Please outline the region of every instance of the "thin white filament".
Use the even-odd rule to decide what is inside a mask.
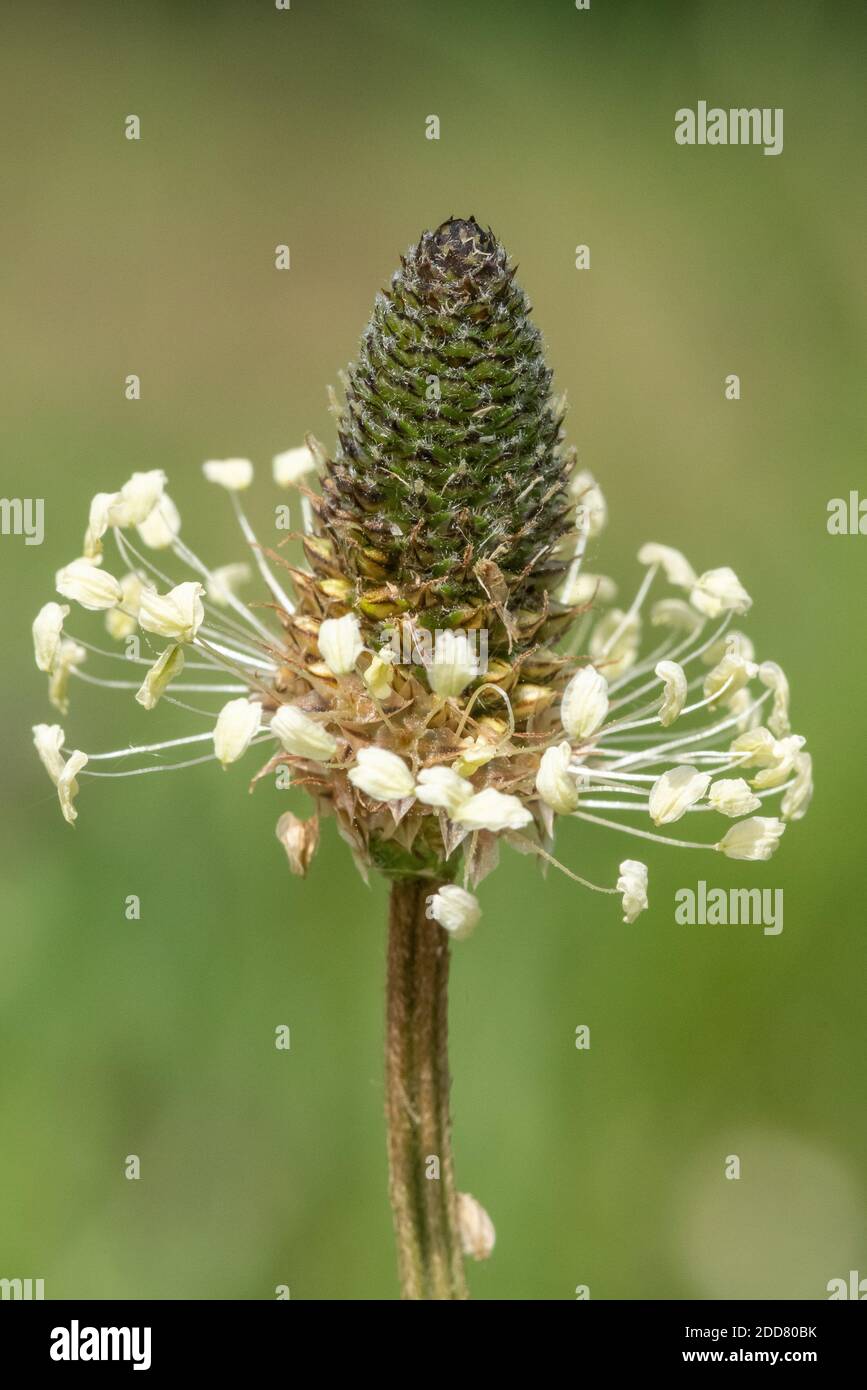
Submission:
[[[254,533],[248,522],[236,493],[232,492],[230,498],[236,514],[237,519],[245,538],[250,546],[256,563],[262,576],[272,593],[286,613],[291,614],[295,612],[295,605],[282,588],[272,572],[259,546]]]

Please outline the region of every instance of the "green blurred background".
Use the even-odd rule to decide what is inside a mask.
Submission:
[[[487,1206],[499,1233],[494,1258],[469,1273],[477,1298],[568,1299],[585,1283],[594,1298],[824,1298],[827,1280],[867,1266],[863,757],[857,750],[866,671],[861,618],[867,539],[827,535],[826,502],[865,484],[862,407],[867,319],[863,251],[863,12],[848,4],[595,4],[583,14],[569,1],[293,0],[289,13],[261,4],[19,4],[7,9],[0,84],[4,154],[2,493],[46,499],[45,544],[0,539],[4,786],[0,955],[0,1277],[45,1277],[47,1297],[259,1299],[288,1283],[293,1298],[363,1299],[396,1297],[385,1169],[381,1064],[385,885],[363,888],[331,823],[307,881],[290,877],[272,827],[298,794],[246,787],[255,763],[112,783],[83,779],[78,826],[68,828],[30,745],[30,724],[55,718],[32,660],[29,627],[58,566],[78,554],[89,498],[140,469],[165,468],[191,544],[216,564],[242,557],[226,498],[200,480],[202,459],[245,454],[259,465],[251,512],[264,527],[275,501],[269,457],[313,432],[333,443],[324,387],[352,357],[374,295],[418,233],[453,213],[489,222],[513,253],[570,409],[570,434],[607,493],[613,520],[589,561],[630,593],[644,539],[680,546],[699,569],[731,563],[757,601],[746,630],[790,674],[795,727],[807,735],[817,770],[817,800],[769,865],[737,865],[649,846],[652,910],[626,927],[614,903],[510,854],[482,888],[483,924],[453,955],[453,1099],[459,1184]],[[194,717],[77,685],[67,726],[72,744],[93,750],[196,729]],[[698,103],[785,108],[785,152],[675,146],[674,111]],[[707,881],[784,888],[785,931],[675,925],[674,890]],[[560,857],[589,878],[608,882],[637,842],[572,822],[559,835]],[[141,375],[142,401],[124,401],[123,378]],[[274,270],[274,246],[291,245],[291,272]],[[741,375],[742,400],[723,399],[727,373]],[[124,898],[141,895],[142,921],[125,921]],[[126,114],[141,116],[141,142],[123,138]],[[291,1052],[274,1050],[277,1024],[291,1026]],[[590,244],[591,270],[575,271],[576,244]],[[590,1024],[591,1050],[575,1051],[575,1026]],[[726,1155],[741,1156],[741,1181],[724,1179]],[[123,1178],[129,1153],[142,1158],[141,1181]],[[439,143],[423,136],[430,113],[442,120]]]

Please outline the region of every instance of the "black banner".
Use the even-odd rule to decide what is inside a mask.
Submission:
[[[100,1369],[157,1376],[185,1371],[226,1376],[237,1370],[249,1373],[250,1364],[296,1366],[308,1338],[322,1358],[322,1334],[318,1316],[309,1316],[314,1303],[248,1302],[21,1302],[0,1304],[3,1362],[61,1378],[73,1374],[97,1375]],[[571,1337],[579,1366],[666,1372],[675,1367],[806,1365],[824,1371],[861,1366],[865,1324],[856,1309],[837,1306],[837,1302],[587,1302],[576,1303],[566,1321],[553,1326]],[[392,1310],[388,1337],[415,1335],[420,1325],[403,1322],[404,1311]],[[369,1320],[362,1341],[343,1342],[356,1364],[371,1347]],[[445,1324],[466,1333],[473,1325],[488,1330],[487,1312],[468,1310],[469,1323]],[[347,1304],[329,1305],[329,1318],[346,1328]],[[329,1366],[340,1339],[329,1338],[324,1351]],[[514,1350],[514,1325],[502,1348]],[[496,1349],[496,1342],[488,1342],[484,1360]]]

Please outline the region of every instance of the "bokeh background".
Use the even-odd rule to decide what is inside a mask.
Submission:
[[[246,786],[255,763],[111,783],[83,779],[78,826],[68,828],[30,746],[30,724],[55,718],[31,655],[29,626],[60,565],[78,553],[89,497],[143,468],[165,468],[191,544],[218,564],[242,556],[226,500],[199,476],[203,458],[249,455],[260,469],[250,509],[262,528],[273,513],[270,456],[314,433],[332,443],[325,387],[352,357],[374,295],[418,233],[453,213],[489,222],[513,253],[570,409],[570,434],[607,493],[613,518],[589,563],[631,589],[644,539],[680,546],[699,569],[731,563],[756,599],[746,630],[791,676],[795,727],[808,735],[819,784],[814,806],[769,865],[741,866],[648,846],[652,908],[631,927],[604,901],[512,854],[482,888],[483,924],[454,954],[452,994],[453,1099],[459,1181],[492,1212],[499,1238],[494,1258],[469,1273],[476,1298],[569,1299],[585,1283],[594,1298],[824,1298],[828,1279],[867,1269],[863,720],[865,539],[826,534],[827,500],[867,485],[864,460],[865,327],[863,136],[864,15],[848,4],[597,4],[580,14],[569,0],[363,0],[142,6],[74,3],[7,7],[0,78],[4,151],[2,493],[46,499],[44,545],[0,538],[3,766],[0,974],[0,1277],[44,1277],[47,1297],[261,1299],[288,1283],[295,1299],[376,1299],[396,1296],[386,1184],[381,1071],[385,885],[363,887],[330,824],[307,882],[290,877],[272,827],[297,794]],[[193,718],[78,685],[66,726],[73,744],[92,750],[193,729]],[[785,931],[677,926],[673,892],[699,880],[785,889]],[[785,152],[675,146],[674,111],[698,103],[785,108]],[[636,843],[575,822],[562,828],[559,855],[591,879],[610,881]],[[142,401],[124,401],[123,378],[141,374]],[[291,245],[292,271],[274,270],[274,246]],[[723,399],[727,373],[741,375],[741,401]],[[126,114],[141,116],[141,142],[123,138]],[[291,1052],[274,1050],[277,1024],[291,1026]],[[577,243],[590,244],[591,270],[573,268]],[[591,1050],[575,1051],[575,1026],[590,1024]],[[124,1179],[124,1158],[141,1156],[141,1181]],[[141,895],[141,922],[124,919],[129,893]],[[728,1154],[742,1159],[740,1182],[723,1177]],[[424,139],[430,113],[441,117],[440,142]]]

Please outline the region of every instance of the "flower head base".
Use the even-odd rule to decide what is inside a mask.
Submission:
[[[34,653],[61,710],[76,680],[128,691],[145,709],[173,705],[183,726],[177,738],[89,755],[66,749],[60,726],[37,725],[36,745],[70,822],[79,777],[138,775],[213,759],[227,767],[257,748],[265,755],[261,776],[279,769],[312,796],[317,814],[309,822],[285,813],[277,829],[293,873],[305,873],[318,840],[320,816],[333,815],[361,871],[436,881],[430,915],[455,935],[479,912],[469,891],[495,866],[502,842],[549,861],[558,818],[565,817],[624,835],[751,860],[768,858],[788,821],[804,816],[812,793],[812,762],[790,725],[788,681],[777,663],[757,660],[746,637],[730,630],[733,617],[747,613],[752,599],[728,566],[697,572],[680,550],[651,541],[638,552],[644,572],[633,598],[614,608],[614,581],[582,570],[588,545],[597,543],[609,515],[603,492],[564,440],[562,403],[553,401],[540,338],[503,247],[472,219],[451,219],[412,247],[376,306],[347,382],[333,458],[314,439],[274,457],[273,484],[300,489],[305,563],[296,565],[257,539],[241,504],[254,472],[247,459],[209,460],[203,470],[234,511],[248,550],[243,560],[211,567],[188,546],[161,470],[135,475],[116,492],[98,493],[89,510],[84,553],[56,576],[62,603],[46,602],[33,624]],[[627,923],[647,907],[647,866],[624,858],[600,891],[621,897]],[[123,653],[79,638],[81,609],[105,613],[101,622]],[[665,826],[710,815],[724,824],[695,839],[673,838]],[[101,659],[137,666],[130,679],[96,674]],[[487,667],[482,671],[470,635],[486,637]],[[253,572],[262,582],[244,603],[237,593]],[[103,567],[103,548],[112,542],[119,564]]]

